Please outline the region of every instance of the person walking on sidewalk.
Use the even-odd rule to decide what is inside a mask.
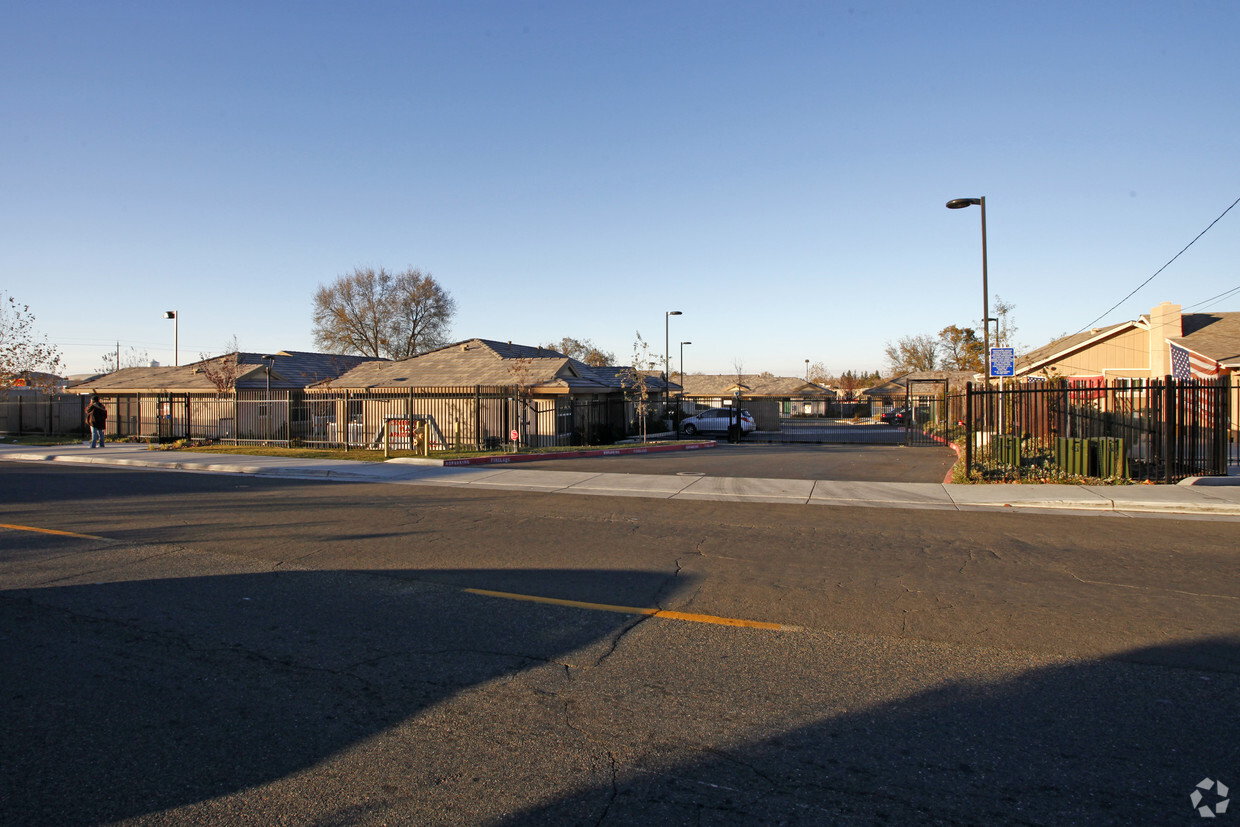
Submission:
[[[106,425],[107,413],[105,406],[101,403],[98,394],[92,394],[90,403],[85,410],[86,419],[91,431],[91,441],[90,448],[104,447],[104,429]]]

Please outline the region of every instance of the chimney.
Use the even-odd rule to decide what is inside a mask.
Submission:
[[[1166,340],[1172,338],[1179,338],[1183,335],[1181,305],[1170,302],[1164,302],[1151,310],[1150,317],[1150,362],[1151,378],[1159,379],[1171,374],[1170,348]]]

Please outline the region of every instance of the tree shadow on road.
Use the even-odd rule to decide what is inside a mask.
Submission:
[[[1031,671],[1005,683],[948,685],[862,712],[847,714],[748,744],[692,750],[693,757],[667,760],[668,751],[652,750],[644,765],[625,768],[611,785],[592,787],[507,819],[506,824],[763,823],[794,824],[1162,824],[1199,822],[1190,795],[1205,778],[1240,785],[1240,723],[1236,716],[1240,677],[1240,637],[1133,650],[1120,656]],[[1203,791],[1201,806],[1219,805],[1216,790]]]
[[[136,817],[241,791],[305,770],[463,690],[552,661],[621,632],[636,621],[634,616],[475,596],[455,587],[417,582],[419,572],[298,572],[164,578],[0,592],[0,699],[4,700],[0,728],[0,798],[4,823],[86,825]],[[670,592],[667,573],[594,571],[593,578],[620,580],[627,594]],[[494,588],[508,582],[503,571],[455,572],[455,576]],[[554,581],[558,573],[543,571],[541,581]],[[436,577],[452,579],[454,572],[435,571]],[[536,573],[522,572],[524,586]]]

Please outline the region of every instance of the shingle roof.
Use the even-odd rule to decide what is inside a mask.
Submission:
[[[368,389],[403,387],[448,387],[525,385],[542,389],[586,393],[604,393],[620,390],[618,375],[623,369],[616,367],[595,368],[550,349],[476,338],[460,342],[401,361],[361,365],[328,384],[335,388]]]
[[[739,385],[743,396],[754,397],[799,398],[808,397],[832,397],[837,394],[832,390],[796,377],[782,377],[765,374],[743,374],[738,378],[737,374],[714,375],[692,374],[683,377],[683,391],[686,396],[701,397],[717,397],[730,396]]]
[[[183,366],[137,367],[124,369],[99,377],[93,377],[70,387],[76,389],[120,392],[163,391],[215,391],[216,387],[204,370],[204,365],[218,365],[231,356],[220,356]],[[301,388],[313,382],[331,379],[357,365],[373,360],[369,357],[289,351],[279,351],[272,362],[271,387],[275,389]],[[261,353],[241,352],[236,355],[238,366],[236,385],[240,389],[266,387],[266,364]]]
[[[1170,339],[1170,341],[1208,357],[1229,368],[1240,368],[1240,312],[1207,313],[1183,314],[1182,325],[1183,337]]]
[[[941,370],[934,371],[916,371],[895,377],[880,384],[860,391],[861,395],[880,396],[885,396],[904,391],[910,382],[947,381],[949,388],[964,387],[965,383],[974,380],[978,375],[975,371]]]

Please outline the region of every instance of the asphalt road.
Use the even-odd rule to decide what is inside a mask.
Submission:
[[[5,823],[629,824],[772,823],[1119,824],[1196,822],[1188,796],[1204,777],[1233,784],[1240,775],[1240,726],[1233,715],[1240,685],[1240,574],[1232,523],[1069,516],[900,511],[544,495],[12,464],[0,476],[0,799]],[[679,615],[636,613],[656,606]]]
[[[938,446],[848,445],[825,445],[731,444],[721,443],[713,449],[565,460],[522,461],[521,468],[556,470],[578,470],[604,473],[699,474],[707,476],[883,482],[943,482],[957,458],[951,449]]]

